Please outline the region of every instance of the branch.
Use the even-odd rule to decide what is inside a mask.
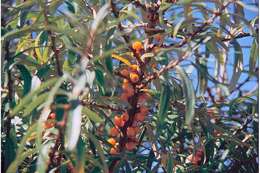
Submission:
[[[54,33],[50,30],[48,29],[47,31],[51,38],[51,46],[53,53],[54,51],[55,62],[56,60],[57,72],[58,76],[62,76],[63,74],[59,60],[60,58],[61,60],[60,55],[60,51],[57,47],[56,49],[56,37]],[[43,14],[44,12],[44,17],[46,28],[49,24],[48,15],[48,10],[46,4],[47,3],[49,2],[45,2],[43,7],[44,9]]]
[[[109,105],[102,105],[97,103],[91,102],[89,102],[82,100],[81,103],[83,106],[89,106],[97,108],[107,109],[113,111],[119,112],[123,112],[125,110],[120,108],[115,108]]]
[[[197,36],[197,34],[201,33],[206,27],[214,22],[217,17],[221,16],[222,12],[225,8],[227,8],[228,4],[229,6],[231,2],[232,2],[234,1],[229,1],[226,5],[222,5],[219,11],[218,12],[214,12],[214,15],[210,18],[207,20],[193,32],[186,34],[189,36],[184,39],[178,44],[173,44],[168,46],[164,46],[164,48],[179,48],[185,45],[186,44],[196,36]]]
[[[176,45],[163,46],[165,47],[163,48],[179,48],[183,46],[195,37],[198,33],[202,32],[205,28],[207,26],[213,23],[216,18],[222,14],[222,11],[233,1],[229,1],[226,5],[223,5],[219,11],[220,12],[215,12],[213,16],[202,24],[197,30],[192,33],[188,34],[189,37],[186,37],[183,41]],[[167,66],[163,67],[160,71],[146,77],[146,81],[142,84],[138,86],[138,88],[142,88],[146,86],[148,83],[157,78],[165,72],[173,68],[179,64],[181,62],[187,58],[187,57],[191,54],[187,51],[184,55],[176,60],[177,59],[172,60]]]

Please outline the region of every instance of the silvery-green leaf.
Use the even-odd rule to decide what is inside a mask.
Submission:
[[[82,110],[82,106],[80,104],[79,106],[70,113],[69,112],[66,131],[66,140],[65,147],[70,151],[74,150],[76,146],[80,135],[81,127],[81,121],[82,117],[81,114]]]
[[[195,109],[194,110],[195,102],[195,96],[193,86],[191,81],[188,77],[184,70],[179,66],[176,66],[176,70],[180,76],[181,79],[183,83],[183,89],[185,96],[185,100],[186,104],[185,109],[185,123],[188,125],[190,125],[194,117],[194,113]]]

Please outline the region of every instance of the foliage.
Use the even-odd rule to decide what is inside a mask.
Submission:
[[[38,0],[16,1],[2,0],[2,82],[2,104],[1,108],[2,128],[2,172],[78,172],[168,172],[256,172],[258,168],[258,44],[258,21],[256,4],[237,0],[198,1],[184,0],[155,0],[111,1],[59,0],[48,1]]]

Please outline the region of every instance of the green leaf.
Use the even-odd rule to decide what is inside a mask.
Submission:
[[[243,6],[240,5],[236,3],[234,5],[235,13],[244,18],[244,11]],[[234,15],[234,20],[236,24],[240,24],[240,20],[236,17]]]
[[[33,97],[33,96],[37,95],[37,94],[51,86],[52,86],[56,83],[58,79],[57,78],[53,78],[41,84],[41,86],[37,89],[29,93],[24,97],[20,100],[19,104],[11,111],[11,116],[14,116],[15,115],[30,103],[30,102]]]
[[[72,3],[68,1],[65,1],[66,4],[68,9],[71,13],[75,13],[76,10],[75,9]]]
[[[77,156],[76,169],[77,171],[75,172],[80,173],[84,173],[85,159],[85,145],[86,145],[82,139],[81,137],[80,137],[77,144],[76,150]]]
[[[175,26],[173,32],[173,37],[176,37],[179,30],[182,24],[185,20],[185,18],[181,18],[177,24]]]
[[[169,153],[168,155],[167,168],[167,173],[173,173],[173,165],[174,167],[173,162],[173,155]]]
[[[103,73],[100,69],[96,69],[95,72],[96,76],[96,80],[98,84],[98,85],[101,89],[103,96],[105,93],[105,87],[104,89],[105,82]]]
[[[33,99],[32,103],[27,106],[24,111],[23,116],[24,117],[28,115],[36,108],[40,105],[44,103],[44,102],[47,98],[49,93],[45,93],[43,94],[42,94]]]
[[[3,166],[5,170],[6,170],[9,165],[10,167],[10,163],[14,161],[16,156],[17,142],[15,128],[13,127],[11,127],[9,135],[7,136],[5,142],[3,143],[3,147],[4,161],[5,161]]]
[[[74,150],[78,141],[80,135],[81,127],[82,114],[81,116],[82,109],[82,106],[80,105],[78,105],[73,111],[69,113],[66,130],[65,147],[70,151]]]
[[[28,92],[29,94],[30,88],[31,90],[31,85],[32,79],[31,75],[29,71],[24,65],[19,64],[17,65],[16,65],[18,69],[19,69],[21,73],[21,77],[24,82],[23,89],[23,93],[24,97]]]
[[[159,114],[159,120],[161,126],[167,116],[167,114],[170,98],[171,92],[169,84],[163,84],[161,91],[160,99]]]
[[[184,70],[179,66],[176,66],[176,70],[180,76],[180,77],[183,82],[183,89],[185,97],[186,106],[185,107],[185,122],[189,127],[191,123],[194,117],[195,108],[194,110],[195,102],[195,96],[193,86],[191,81],[188,77]]]
[[[237,41],[234,42],[235,55],[234,57],[235,61],[233,67],[233,72],[232,77],[230,81],[229,89],[230,91],[234,90],[237,84],[243,69],[243,53],[241,47]]]
[[[35,149],[31,149],[27,150],[19,155],[17,157],[8,168],[9,169],[5,172],[7,173],[13,173],[17,172],[18,167],[24,160],[25,159],[30,156],[31,156],[37,152],[37,150]]]
[[[256,63],[259,55],[258,54],[258,49],[259,49],[257,40],[255,39],[254,38],[253,42],[250,52],[249,68],[249,70],[250,74],[254,74],[255,72]]]
[[[83,106],[82,113],[88,116],[88,118],[96,123],[100,123],[103,122],[103,121],[100,116],[96,113],[89,109],[85,106],[84,108]]]
[[[32,125],[28,128],[26,133],[23,137],[19,145],[18,152],[17,150],[17,155],[19,155],[24,151],[26,142],[28,139],[29,138],[33,136],[31,135],[35,132],[37,125],[38,124],[34,124]]]
[[[104,173],[108,173],[109,171],[108,172],[108,167],[106,161],[105,156],[103,152],[103,150],[99,142],[94,135],[90,134],[88,134],[89,139],[91,140],[96,148],[101,160],[102,164],[103,164],[102,168],[104,172]]]

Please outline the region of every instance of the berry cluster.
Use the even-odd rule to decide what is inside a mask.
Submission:
[[[129,102],[132,107],[124,112],[122,115],[116,115],[113,122],[115,126],[110,129],[110,134],[111,138],[108,139],[108,143],[111,144],[110,154],[117,154],[121,151],[125,149],[129,151],[135,150],[139,142],[138,141],[137,136],[140,131],[140,125],[145,119],[149,112],[148,108],[143,105],[149,98],[148,94],[136,88],[136,85],[140,84],[142,79],[142,74],[140,68],[137,64],[133,64],[126,68],[125,68],[120,71],[120,76],[124,78],[122,85],[122,93],[120,97],[123,101]],[[141,42],[135,42],[131,45],[136,54],[137,53],[139,54],[143,51],[143,46]]]

